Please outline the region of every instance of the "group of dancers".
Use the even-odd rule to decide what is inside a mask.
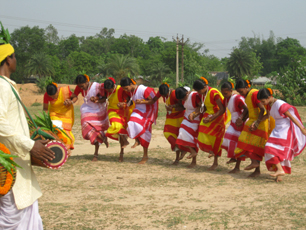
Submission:
[[[69,150],[73,149],[74,136],[71,132],[74,120],[73,105],[78,99],[80,92],[84,98],[84,102],[81,107],[81,121],[83,138],[90,141],[95,147],[93,161],[97,161],[99,146],[103,143],[108,147],[108,138],[119,141],[120,145],[120,154],[119,161],[123,162],[124,150],[129,144],[128,138],[135,139],[134,148],[141,144],[143,148],[143,156],[139,164],[145,164],[148,159],[148,148],[151,140],[152,130],[152,124],[156,122],[158,114],[158,100],[162,96],[167,111],[164,129],[164,135],[170,144],[171,148],[176,154],[174,165],[178,164],[189,151],[187,158],[192,160],[189,168],[195,167],[198,151],[201,150],[208,153],[208,157],[214,160],[209,170],[215,170],[218,166],[218,159],[221,155],[223,149],[227,150],[228,164],[235,163],[235,167],[229,173],[240,173],[240,163],[247,158],[251,158],[251,163],[244,170],[255,170],[249,177],[255,177],[260,175],[260,164],[264,156],[268,170],[275,172],[270,175],[276,178],[277,182],[282,180],[282,176],[291,173],[291,160],[302,152],[306,144],[306,130],[295,107],[279,99],[274,98],[272,89],[264,88],[259,90],[251,88],[251,82],[248,80],[238,79],[235,86],[232,82],[225,82],[221,87],[221,93],[218,89],[210,87],[207,79],[201,77],[194,82],[192,91],[188,86],[171,89],[166,81],[161,84],[157,93],[152,88],[137,84],[134,80],[128,77],[122,78],[118,86],[111,76],[101,84],[96,82],[91,82],[88,75],[77,75],[75,91],[71,92],[68,86],[59,88],[56,83],[50,83],[44,96],[44,110],[49,110],[51,120],[62,120],[63,128],[71,138],[66,145]],[[240,94],[233,94],[234,89]],[[229,126],[226,131],[226,125],[230,121]]]

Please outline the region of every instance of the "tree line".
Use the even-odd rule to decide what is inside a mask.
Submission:
[[[32,27],[26,26],[16,29],[11,34],[11,43],[15,49],[18,65],[17,71],[11,77],[19,83],[30,76],[36,76],[43,78],[49,76],[59,83],[72,83],[78,74],[85,73],[102,81],[106,77],[111,76],[118,80],[127,75],[136,76],[141,75],[147,77],[152,86],[158,86],[164,77],[170,78],[170,84],[175,85],[176,55],[176,43],[159,36],[151,37],[146,41],[134,35],[123,34],[118,38],[114,37],[115,29],[102,28],[100,32],[93,36],[79,37],[73,34],[65,38],[59,38],[57,29],[50,24],[47,28]],[[219,58],[209,53],[209,49],[204,49],[204,44],[188,42],[184,48],[184,80],[186,84],[191,84],[198,74],[207,77],[209,81],[215,83],[216,79],[207,73],[211,71],[228,71],[230,76],[238,78],[246,76],[252,77],[260,75],[277,75],[277,73],[291,69],[297,68],[298,64],[306,64],[306,50],[297,39],[290,38],[276,38],[271,31],[269,38],[265,39],[255,35],[249,38],[242,37],[238,47],[234,47],[229,57]]]

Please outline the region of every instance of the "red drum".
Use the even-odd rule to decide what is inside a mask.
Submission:
[[[47,167],[53,169],[58,169],[65,164],[66,161],[68,157],[68,151],[64,144],[58,141],[54,140],[52,141],[51,141],[45,146],[47,147],[55,153],[55,158],[51,161],[41,161],[33,157],[34,156],[31,157],[32,165],[44,167]]]

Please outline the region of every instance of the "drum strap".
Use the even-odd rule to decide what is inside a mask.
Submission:
[[[7,82],[8,82],[17,100],[22,106],[26,112],[31,122],[32,122],[36,129],[34,133],[32,134],[31,139],[34,139],[37,135],[38,134],[48,139],[50,139],[54,140],[55,138],[52,136],[46,133],[39,128],[41,127],[38,127],[33,119],[30,114],[28,110],[23,103],[20,98],[13,86],[2,76],[0,74],[0,78],[1,78]]]

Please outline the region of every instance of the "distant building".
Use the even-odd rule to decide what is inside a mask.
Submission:
[[[257,78],[252,80],[252,84],[255,85],[264,85],[268,82],[271,82],[272,84],[276,84],[276,81],[274,81],[271,79],[264,76],[261,76]]]
[[[150,84],[150,81],[148,80],[150,77],[151,76],[146,77],[142,76],[136,76],[138,77],[134,77],[135,82],[136,80],[137,85],[144,84],[142,85],[146,85]]]

